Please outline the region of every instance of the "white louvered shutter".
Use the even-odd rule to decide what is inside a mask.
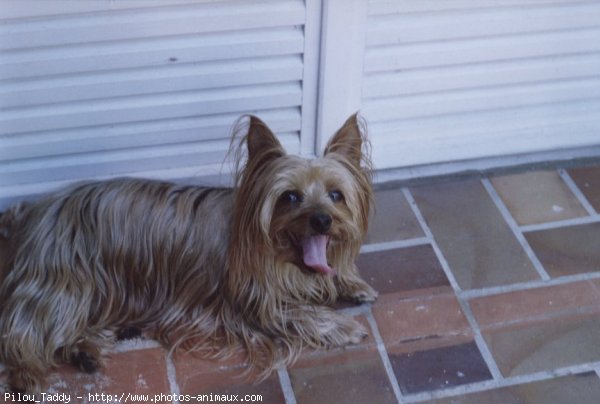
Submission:
[[[411,1],[369,0],[367,16],[361,105],[370,123],[376,165],[380,168],[395,168],[581,147],[600,144],[600,1],[510,0],[433,0]]]
[[[0,209],[15,200],[29,197],[80,179],[103,178],[128,175],[172,179],[194,178],[201,183],[219,181],[218,174],[228,170],[222,164],[229,146],[230,129],[237,117],[245,113],[256,113],[268,123],[291,153],[301,151],[302,114],[303,92],[307,71],[302,64],[313,56],[305,53],[306,5],[300,0],[247,1],[136,0],[114,1],[2,1],[0,13]],[[312,148],[310,134],[306,134],[304,150]]]

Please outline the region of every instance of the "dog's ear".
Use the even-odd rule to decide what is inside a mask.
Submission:
[[[250,115],[250,119],[247,137],[248,158],[251,162],[259,157],[261,161],[268,160],[285,155],[285,151],[282,146],[273,133],[265,123],[257,117]]]
[[[347,119],[343,126],[342,126],[330,140],[325,148],[324,154],[325,156],[332,153],[345,157],[349,161],[357,167],[360,167],[360,163],[362,158],[362,154],[363,138],[359,124],[358,114],[356,113]]]

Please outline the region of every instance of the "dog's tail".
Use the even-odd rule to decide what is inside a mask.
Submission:
[[[5,239],[9,239],[14,232],[25,213],[28,204],[24,202],[12,206],[4,212],[0,212],[0,237],[4,237]]]

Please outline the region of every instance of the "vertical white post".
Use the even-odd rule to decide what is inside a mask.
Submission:
[[[304,29],[303,78],[302,117],[300,140],[300,154],[307,156],[314,156],[316,145],[317,121],[318,100],[320,48],[321,42],[321,31],[322,23],[321,18],[322,4],[322,0],[305,0],[305,7],[306,13]]]
[[[317,133],[316,142],[317,154],[321,153],[327,141],[351,114],[359,110],[361,106],[362,83],[368,0],[323,0],[321,38],[320,71],[317,117]]]

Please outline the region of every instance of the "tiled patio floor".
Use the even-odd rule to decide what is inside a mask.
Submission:
[[[111,357],[104,372],[90,376],[65,368],[53,373],[51,392],[67,392],[84,397],[83,402],[108,402],[90,399],[89,393],[122,394],[232,394],[247,401],[260,396],[265,403],[402,403],[423,402],[446,403],[594,403],[600,400],[600,165],[585,168],[536,171],[479,179],[472,178],[377,190],[377,213],[358,264],[365,279],[381,292],[375,304],[341,309],[365,323],[372,333],[360,345],[323,352],[306,352],[292,368],[283,369],[261,384],[253,385],[238,377],[244,365],[236,358],[215,364],[183,355],[172,358],[150,340],[124,344]]]

